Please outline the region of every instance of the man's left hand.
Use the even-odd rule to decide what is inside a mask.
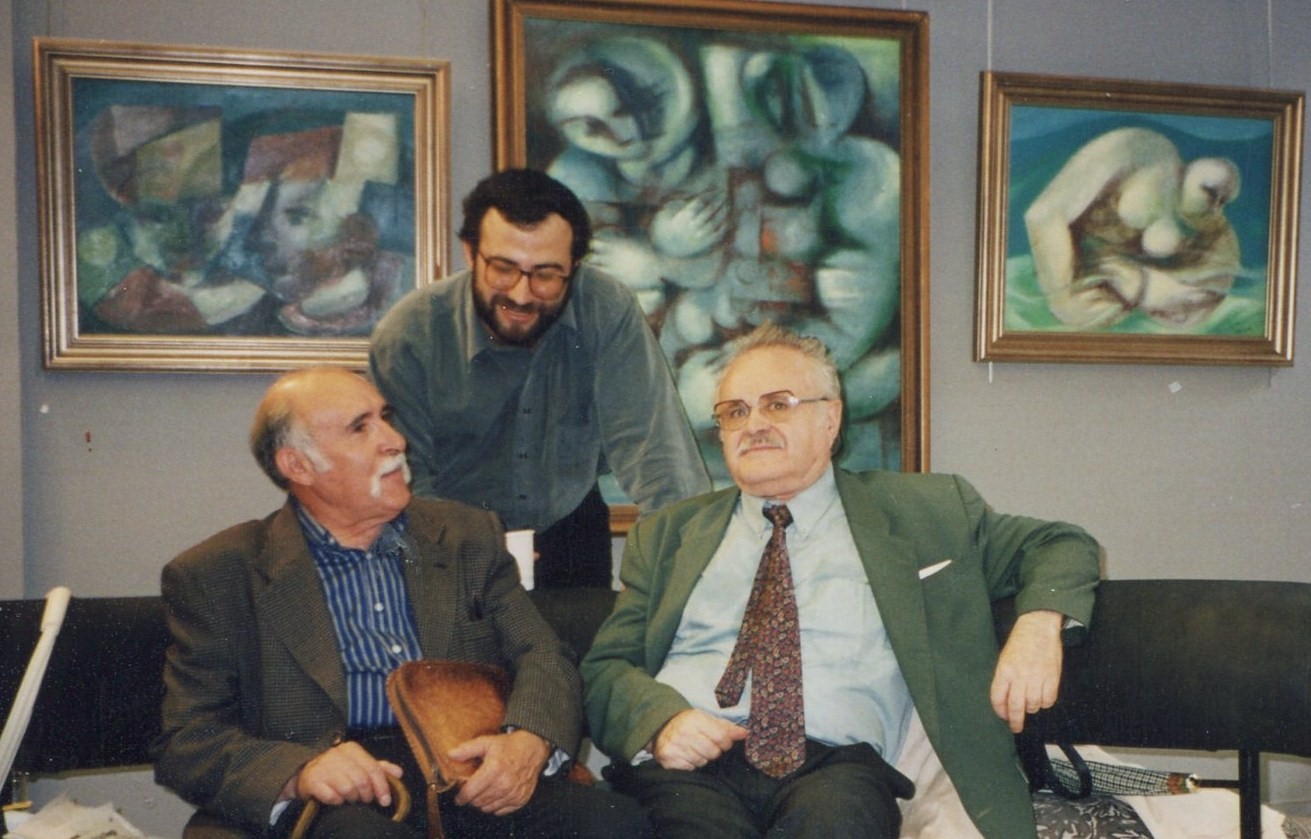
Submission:
[[[454,800],[460,806],[469,805],[491,815],[504,816],[520,808],[530,799],[550,754],[550,747],[546,740],[531,732],[521,729],[507,733],[481,736],[462,743],[450,752],[450,758],[461,761],[481,759],[481,766],[462,786]]]
[[[1000,654],[990,692],[990,700],[996,714],[1007,722],[1012,732],[1019,733],[1023,728],[1026,715],[1051,706],[1056,701],[1060,681],[1063,652],[1060,633],[1065,617],[1057,611],[1040,610],[1025,613],[1019,616]]]

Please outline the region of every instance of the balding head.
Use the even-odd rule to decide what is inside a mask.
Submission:
[[[267,390],[256,411],[249,438],[251,451],[263,471],[280,489],[289,490],[289,482],[276,463],[276,452],[285,446],[297,449],[322,468],[322,459],[306,429],[305,411],[310,409],[313,395],[319,387],[332,387],[334,381],[353,384],[361,379],[360,375],[341,368],[323,366],[299,369],[283,375]]]

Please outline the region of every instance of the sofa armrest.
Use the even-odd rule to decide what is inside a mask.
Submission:
[[[1104,746],[1199,750],[1246,750],[1311,756],[1311,613],[1311,583],[1223,580],[1104,580],[1100,585],[1086,643],[1067,649],[1059,697],[1055,706],[1032,716],[1024,735],[1052,743],[1092,743]],[[995,609],[1000,640],[1014,621],[1013,604],[1002,602]]]
[[[150,764],[149,745],[160,730],[160,705],[163,694],[162,672],[165,652],[170,642],[160,597],[82,598],[72,598],[36,699],[32,717],[14,763],[14,771],[48,774],[66,771]],[[36,642],[43,600],[0,601],[0,695],[10,704]]]

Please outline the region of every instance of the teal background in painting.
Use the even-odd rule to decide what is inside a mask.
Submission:
[[[709,89],[725,79],[711,79],[707,52],[724,47],[762,56],[785,56],[793,61],[810,51],[842,50],[854,58],[862,73],[859,110],[850,124],[835,132],[839,139],[873,140],[901,153],[901,64],[904,48],[900,40],[882,35],[820,35],[772,31],[589,22],[528,16],[523,22],[525,79],[526,164],[546,169],[569,145],[546,115],[551,81],[559,67],[590,44],[620,38],[647,39],[666,47],[689,77],[694,92],[690,118],[697,124],[687,141],[704,171],[717,170],[725,183],[757,176],[766,169],[761,162],[726,161],[723,146],[736,148],[737,137],[726,142],[714,124]],[[752,84],[738,77],[737,106],[758,120],[757,129],[774,144],[763,156],[767,159],[787,153],[816,162],[832,152],[821,142],[808,147],[793,125],[812,118],[818,124],[834,118],[824,113],[798,114],[793,87],[761,77]],[[850,396],[840,463],[847,468],[901,468],[901,366],[888,365],[878,389],[890,399],[878,412],[852,421]],[[683,380],[681,365],[686,356],[723,344],[744,331],[756,312],[726,312],[716,309],[716,335],[711,341],[666,352],[677,379]],[[695,392],[683,389],[684,402],[700,439],[703,455],[717,486],[731,483],[722,459],[719,436],[713,428],[697,427],[710,411],[697,403]],[[771,318],[786,326],[824,316],[822,303],[786,303]],[[654,200],[655,188],[640,189],[624,214],[626,223],[639,216],[643,203],[679,197],[681,186]],[[867,351],[871,356],[900,342],[900,318],[894,315],[891,325],[873,338]],[[841,181],[861,162],[844,160],[815,177],[815,183]],[[837,241],[825,241],[797,271],[817,286],[807,272],[821,266],[825,251],[840,249]],[[896,255],[901,247],[899,215],[896,229],[879,241],[879,249]],[[628,501],[608,475],[601,484],[610,504]],[[668,308],[647,313],[652,327],[659,335]],[[712,250],[727,253],[733,250],[733,234],[726,234]],[[878,321],[877,313],[868,311],[867,323]],[[863,194],[857,200],[867,205],[874,197]],[[868,286],[881,283],[871,271]],[[659,95],[659,85],[653,81],[649,89]],[[830,350],[839,356],[841,348],[830,343]],[[839,365],[845,382],[849,368]],[[900,283],[902,269],[898,267],[895,282]],[[822,101],[825,91],[811,94]]]
[[[1154,130],[1172,140],[1184,163],[1203,156],[1229,158],[1240,170],[1241,186],[1239,196],[1224,211],[1238,238],[1243,269],[1226,301],[1201,327],[1208,334],[1261,336],[1264,326],[1270,215],[1273,127],[1270,120],[1021,105],[1010,108],[1009,165],[1006,231],[1007,256],[1005,325],[1009,329],[1052,331],[1067,329],[1049,311],[1035,280],[1024,220],[1025,211],[1067,161],[1081,146],[1115,128],[1135,127]],[[1126,333],[1162,332],[1171,331],[1137,311],[1104,331]]]

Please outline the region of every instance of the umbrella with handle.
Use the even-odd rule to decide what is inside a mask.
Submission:
[[[45,674],[56,639],[72,595],[68,587],[60,586],[49,591],[46,597],[46,605],[42,615],[39,637],[9,712],[3,731],[0,735],[0,779],[7,778],[20,745],[30,722],[38,691]]]

